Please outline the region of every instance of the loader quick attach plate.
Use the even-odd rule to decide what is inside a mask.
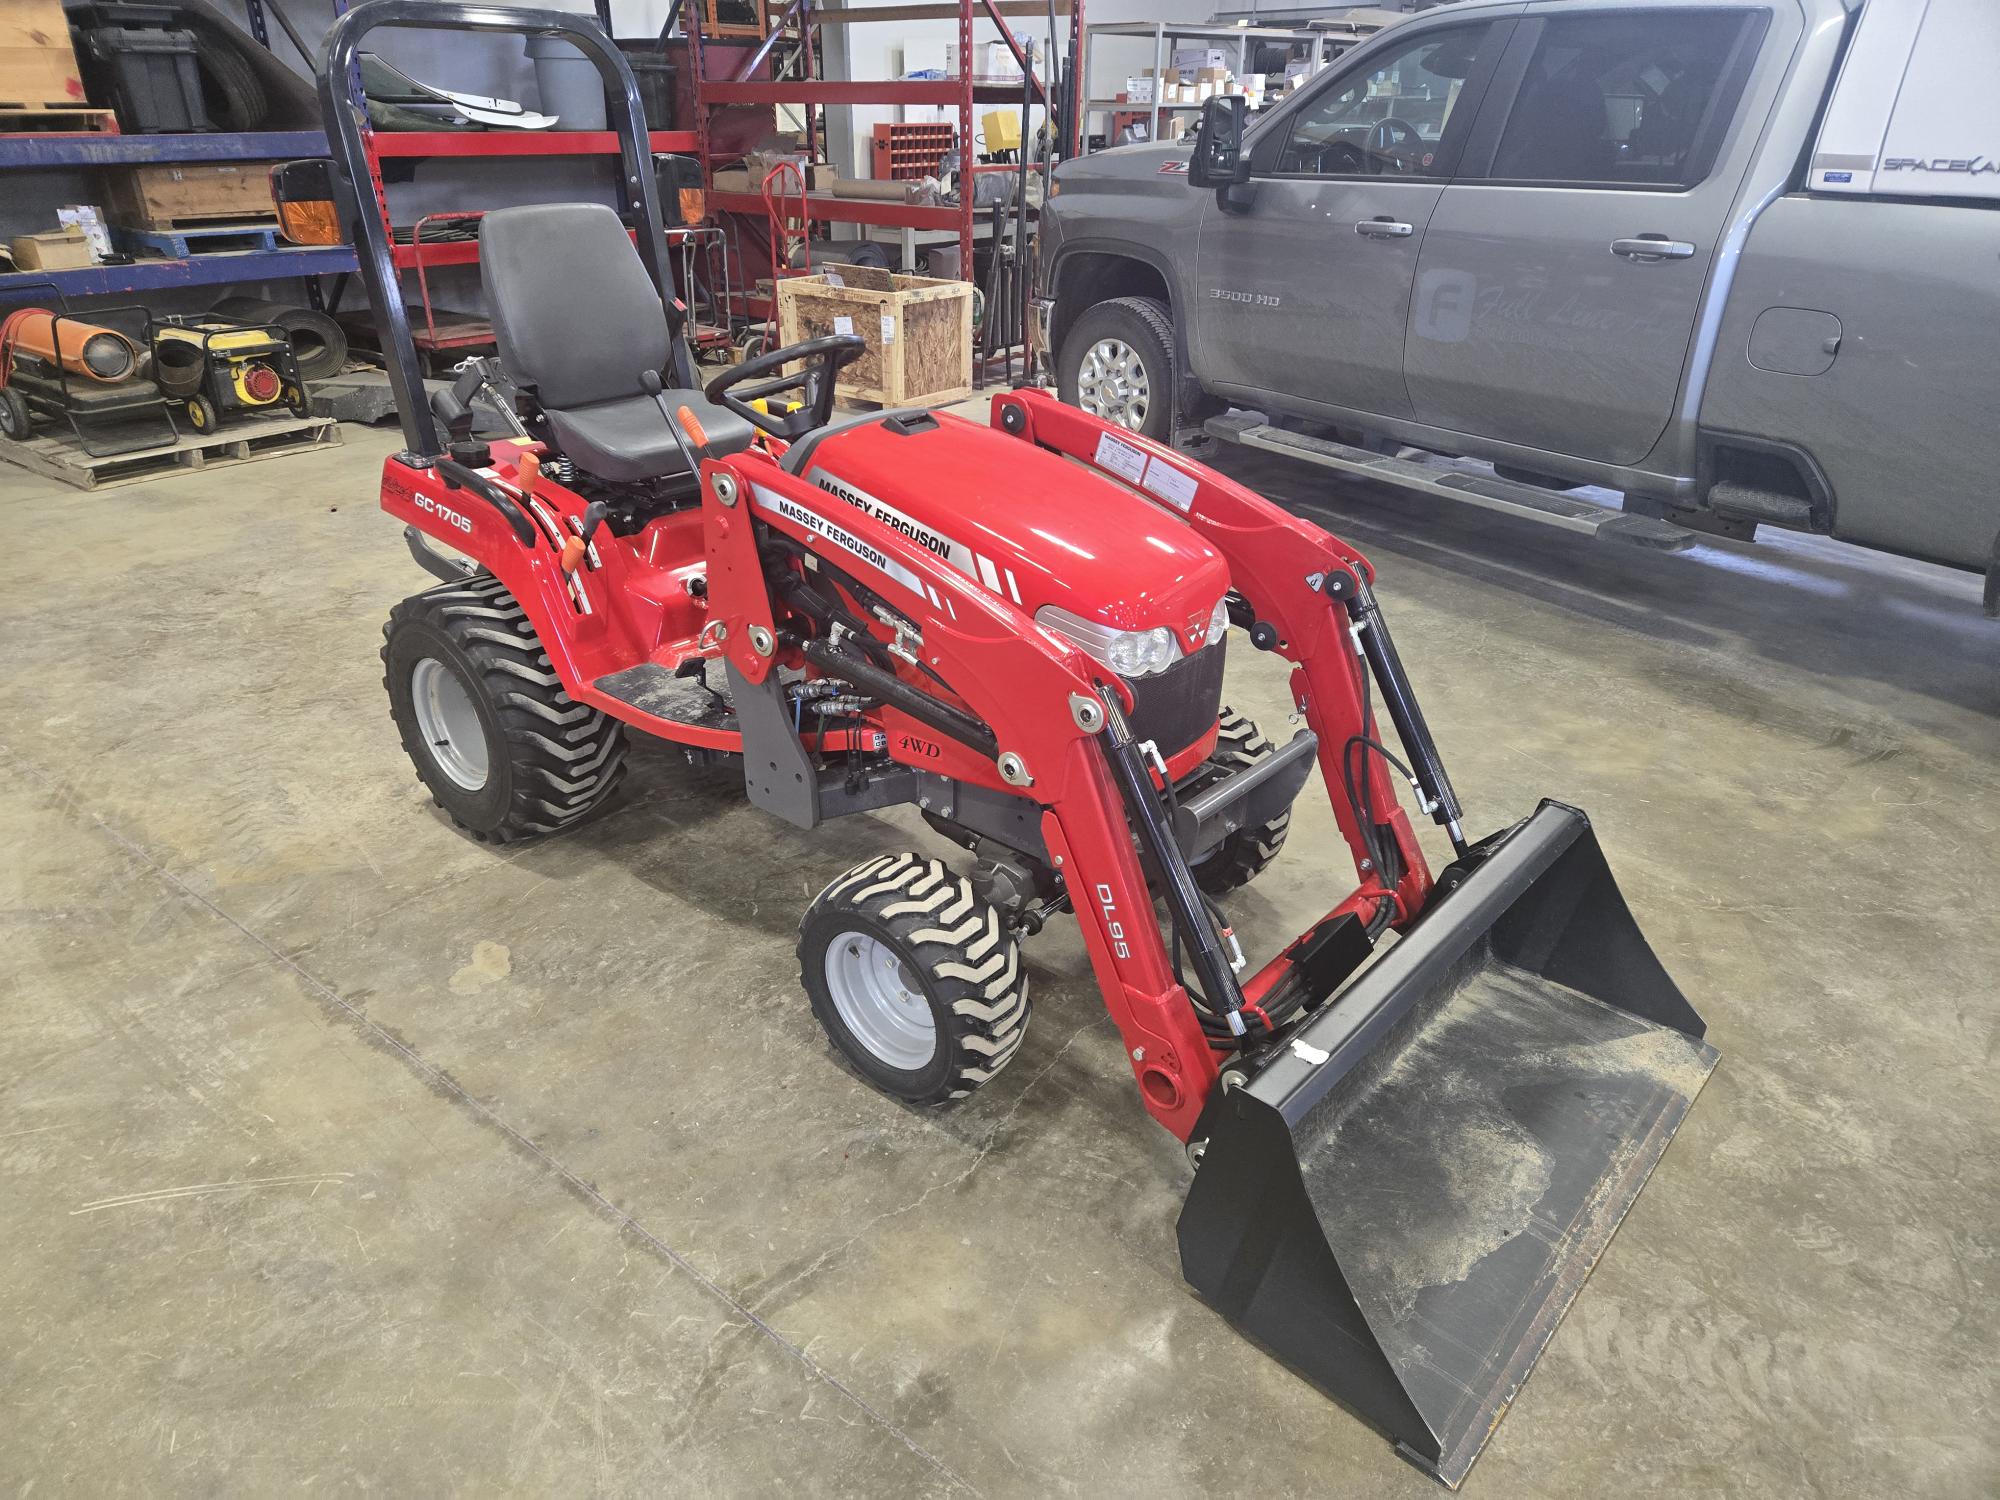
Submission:
[[[1456,1489],[1671,1139],[1717,1059],[1697,1017],[1658,963],[1630,915],[1581,812],[1547,802],[1269,1063],[1222,1102],[1179,1226],[1185,1276],[1211,1303],[1287,1365],[1392,1437],[1406,1459]]]

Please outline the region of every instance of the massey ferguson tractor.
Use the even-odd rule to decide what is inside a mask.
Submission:
[[[1176,451],[1023,388],[994,396],[987,425],[917,409],[834,416],[835,377],[861,344],[835,335],[754,357],[699,384],[670,272],[639,92],[621,54],[596,27],[568,13],[414,0],[366,0],[332,27],[318,74],[343,221],[358,248],[400,407],[405,449],[385,461],[380,500],[436,583],[392,608],[382,653],[394,719],[420,779],[473,838],[499,842],[563,831],[606,805],[635,734],[739,767],[751,803],[797,826],[913,803],[940,837],[938,849],[872,858],[827,885],[804,914],[797,949],[805,997],[835,1049],[868,1084],[915,1107],[940,1107],[989,1083],[1019,1051],[1032,1020],[1022,942],[1055,919],[1076,919],[1144,1109],[1185,1144],[1194,1176],[1177,1231],[1184,1276],[1212,1306],[1449,1486],[1460,1482],[1686,1113],[1715,1061],[1702,1025],[1634,924],[1583,812],[1551,801],[1487,838],[1472,837],[1376,598],[1374,570],[1351,546]],[[563,37],[598,66],[622,148],[620,204],[526,205],[485,214],[478,246],[499,355],[428,404],[368,163],[368,123],[346,84],[364,37],[383,25]],[[1279,855],[1293,802],[1317,770],[1359,880],[1308,929],[1267,960],[1245,960],[1220,904]],[[1223,705],[1230,649],[1283,657],[1302,728],[1280,745]],[[520,425],[509,440],[473,436],[472,401],[490,377]],[[1434,874],[1397,793],[1447,832],[1455,858]]]

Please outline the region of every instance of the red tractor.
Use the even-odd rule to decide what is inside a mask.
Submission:
[[[1556,803],[1474,843],[1375,599],[1373,569],[1351,546],[1180,453],[1023,388],[995,396],[988,425],[914,409],[834,417],[835,375],[861,348],[841,335],[778,350],[697,383],[663,245],[638,93],[618,50],[571,14],[398,0],[368,0],[333,27],[319,85],[401,408],[407,449],[386,461],[380,498],[437,584],[392,609],[383,656],[395,720],[422,782],[467,833],[494,842],[559,832],[605,805],[635,733],[740,767],[751,802],[800,827],[897,804],[920,807],[944,849],[870,859],[826,886],[805,913],[797,945],[805,994],[834,1047],[877,1089],[914,1105],[937,1106],[987,1084],[1020,1049],[1031,1019],[1021,941],[1061,914],[1075,915],[1144,1108],[1186,1145],[1196,1173],[1179,1229],[1185,1275],[1215,1306],[1448,1484],[1463,1476],[1714,1065],[1701,1023],[1639,934],[1582,813]],[[362,36],[380,24],[561,34],[599,65],[625,152],[626,212],[580,203],[499,209],[482,219],[479,256],[518,437],[478,441],[469,416],[481,368],[427,406],[385,234],[366,187],[367,126],[344,84]],[[1279,854],[1291,806],[1316,768],[1360,879],[1307,931],[1260,965],[1247,964],[1217,903]],[[1222,705],[1230,637],[1289,662],[1300,731],[1279,745]],[[1396,795],[1399,778],[1450,838],[1456,859],[1434,877]],[[1459,1151],[1472,1136],[1508,1145],[1507,1169]]]

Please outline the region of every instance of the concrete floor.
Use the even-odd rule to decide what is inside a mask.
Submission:
[[[659,752],[642,753],[616,813],[545,844],[496,852],[454,834],[422,796],[388,723],[375,650],[388,605],[425,584],[372,495],[386,434],[350,428],[345,449],[85,496],[0,471],[12,580],[0,598],[0,1284],[0,1488],[11,1494],[592,1493],[1426,1495],[1432,1488],[1373,1435],[1239,1339],[1179,1283],[1172,1227],[1188,1175],[1178,1146],[1143,1114],[1068,924],[1033,944],[1034,1029],[1009,1072],[955,1112],[914,1114],[865,1089],[835,1064],[796,987],[791,935],[810,894],[856,860],[912,841],[908,819],[861,817],[799,836]],[[1663,558],[1590,545],[1440,503],[1352,494],[1271,460],[1254,473],[1364,546],[1475,823],[1488,828],[1554,795],[1589,808],[1633,907],[1721,1047],[1721,1067],[1469,1482],[1469,1494],[1992,1495],[1996,1489],[1996,950],[2000,950],[2000,626],[1978,617],[1976,580],[1800,539]],[[1267,951],[1347,884],[1322,801],[1296,823],[1288,859],[1234,906],[1248,940]],[[1230,696],[1271,724],[1283,718],[1279,673],[1238,651]]]

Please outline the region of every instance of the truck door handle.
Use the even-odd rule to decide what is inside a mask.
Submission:
[[[1690,242],[1670,240],[1663,236],[1643,235],[1637,237],[1614,240],[1610,246],[1611,253],[1630,259],[1648,261],[1692,258],[1696,252],[1696,246]]]
[[[1386,216],[1378,216],[1372,219],[1357,222],[1354,227],[1358,234],[1369,237],[1389,239],[1410,237],[1414,233],[1413,224],[1392,220]]]

